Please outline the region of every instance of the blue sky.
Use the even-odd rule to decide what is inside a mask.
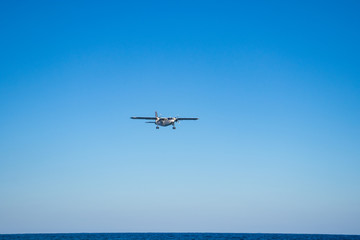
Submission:
[[[59,232],[266,232],[360,234],[360,64],[359,58],[360,50],[360,4],[356,1],[130,1],[1,1],[0,9],[0,233]],[[155,109],[164,116],[200,117],[198,122],[182,122],[174,132],[170,127],[157,130],[153,125],[129,119],[130,116],[153,116]]]

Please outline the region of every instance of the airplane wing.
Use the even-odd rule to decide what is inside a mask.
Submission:
[[[177,118],[177,120],[197,120],[200,118]]]
[[[131,117],[131,119],[138,119],[151,120],[156,120],[156,117]]]

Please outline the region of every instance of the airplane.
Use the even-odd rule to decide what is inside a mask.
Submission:
[[[176,122],[184,120],[197,120],[200,118],[188,118],[170,117],[158,117],[158,115],[156,111],[155,113],[155,117],[131,117],[131,119],[137,119],[150,120],[154,120],[156,121],[145,122],[148,123],[153,123],[157,124],[156,129],[159,129],[159,126],[166,127],[170,125],[174,126],[172,128],[172,129],[176,129],[175,124]]]

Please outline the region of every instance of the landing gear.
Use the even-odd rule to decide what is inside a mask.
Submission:
[[[156,129],[159,129],[159,126],[156,126]]]
[[[173,125],[172,129],[176,129],[175,125],[174,127]]]

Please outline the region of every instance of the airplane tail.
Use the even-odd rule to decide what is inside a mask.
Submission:
[[[158,114],[156,110],[155,113],[155,117],[158,118]]]

